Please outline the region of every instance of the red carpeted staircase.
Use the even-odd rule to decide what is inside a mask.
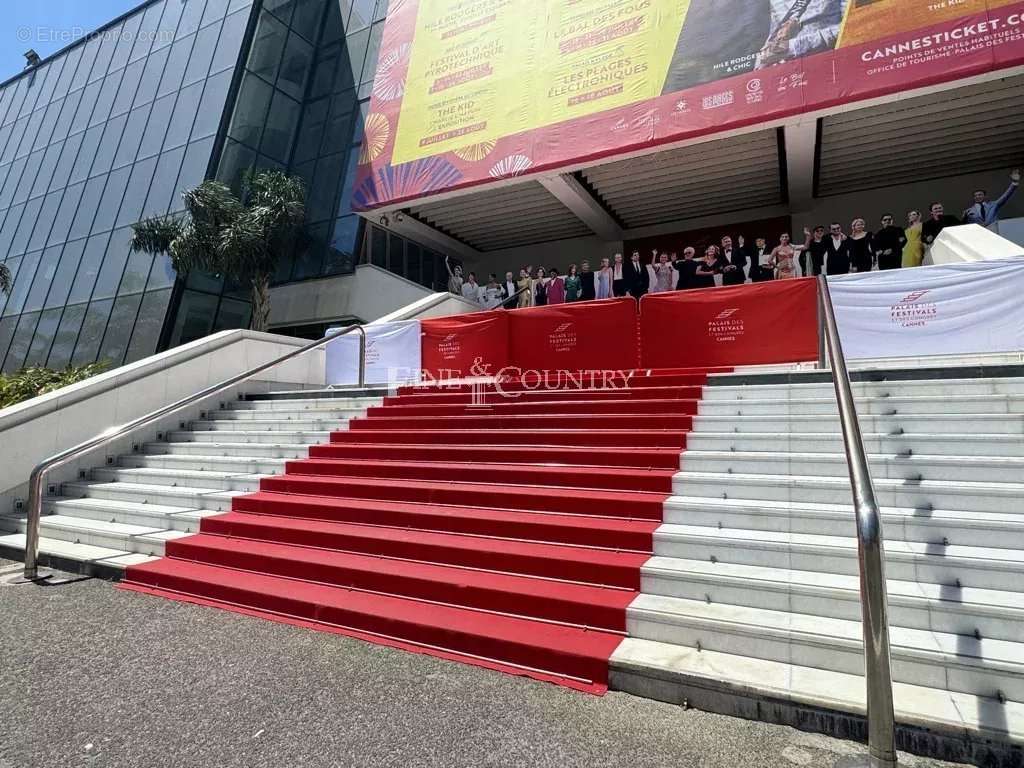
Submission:
[[[311,450],[309,459],[288,461],[286,474],[264,478],[257,493],[236,497],[230,513],[203,519],[199,534],[167,542],[164,559],[128,568],[123,587],[332,631],[598,692],[606,690],[609,657],[625,634],[626,608],[640,589],[640,568],[647,560],[707,372],[638,373],[625,388],[578,389],[572,381],[553,391],[526,380],[496,387],[408,387]]]

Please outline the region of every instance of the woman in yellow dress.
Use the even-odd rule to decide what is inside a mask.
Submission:
[[[902,268],[921,266],[924,256],[924,245],[922,237],[922,218],[920,212],[912,211],[908,213],[909,226],[905,231],[907,242],[903,249],[902,262]]]
[[[528,268],[525,267],[520,270],[519,278],[516,284],[518,295],[517,308],[523,308],[532,306],[532,297],[533,293],[532,286],[532,282]]]

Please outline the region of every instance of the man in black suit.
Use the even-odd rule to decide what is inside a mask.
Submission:
[[[903,249],[907,242],[907,238],[904,229],[894,225],[894,218],[892,214],[884,214],[881,220],[881,228],[874,234],[874,248],[877,255],[879,269],[884,270],[901,268]]]
[[[846,274],[850,272],[851,256],[851,244],[842,230],[842,225],[834,222],[830,226],[829,234],[824,241],[825,245],[824,266],[825,274],[829,275]]]
[[[676,290],[687,290],[695,287],[694,282],[695,273],[699,263],[695,258],[695,249],[692,247],[686,247],[683,252],[683,259],[672,262],[674,269],[678,272],[678,276]]]
[[[734,248],[732,239],[729,235],[721,238],[721,247],[720,256],[725,265],[722,270],[723,278],[722,283],[727,286],[745,284],[747,276],[748,261],[741,244],[739,248]]]
[[[743,249],[750,266],[749,274],[752,282],[762,282],[774,279],[774,272],[767,264],[771,254],[771,250],[767,248],[766,238],[757,238],[754,245],[745,247],[743,238],[741,236],[738,240],[741,249]]]
[[[589,261],[585,260],[581,264],[581,269],[579,274],[581,285],[581,289],[580,300],[585,301],[594,300],[596,297],[596,277],[594,272],[592,272]]]
[[[641,263],[639,251],[634,250],[629,261],[624,264],[623,273],[623,278],[625,282],[627,292],[635,298],[638,299],[648,292],[649,286],[649,275],[645,265]]]

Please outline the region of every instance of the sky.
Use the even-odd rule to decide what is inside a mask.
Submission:
[[[75,38],[88,33],[125,12],[140,5],[144,0],[3,0],[3,18],[0,22],[0,83],[20,72],[26,63],[23,54],[32,47],[44,58],[74,42]]]

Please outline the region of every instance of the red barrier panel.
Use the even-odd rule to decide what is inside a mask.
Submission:
[[[436,378],[456,378],[480,375],[482,371],[489,371],[491,376],[509,364],[509,319],[507,311],[499,310],[466,314],[421,321],[422,337],[422,368],[428,374]]]
[[[817,320],[817,287],[815,278],[801,278],[738,286],[645,295],[640,304],[640,323],[642,346],[642,367],[647,368],[752,365],[816,360],[818,355]]]
[[[522,309],[509,312],[509,359],[512,364],[527,370],[623,370],[638,367],[637,304],[633,298],[621,298]]]

